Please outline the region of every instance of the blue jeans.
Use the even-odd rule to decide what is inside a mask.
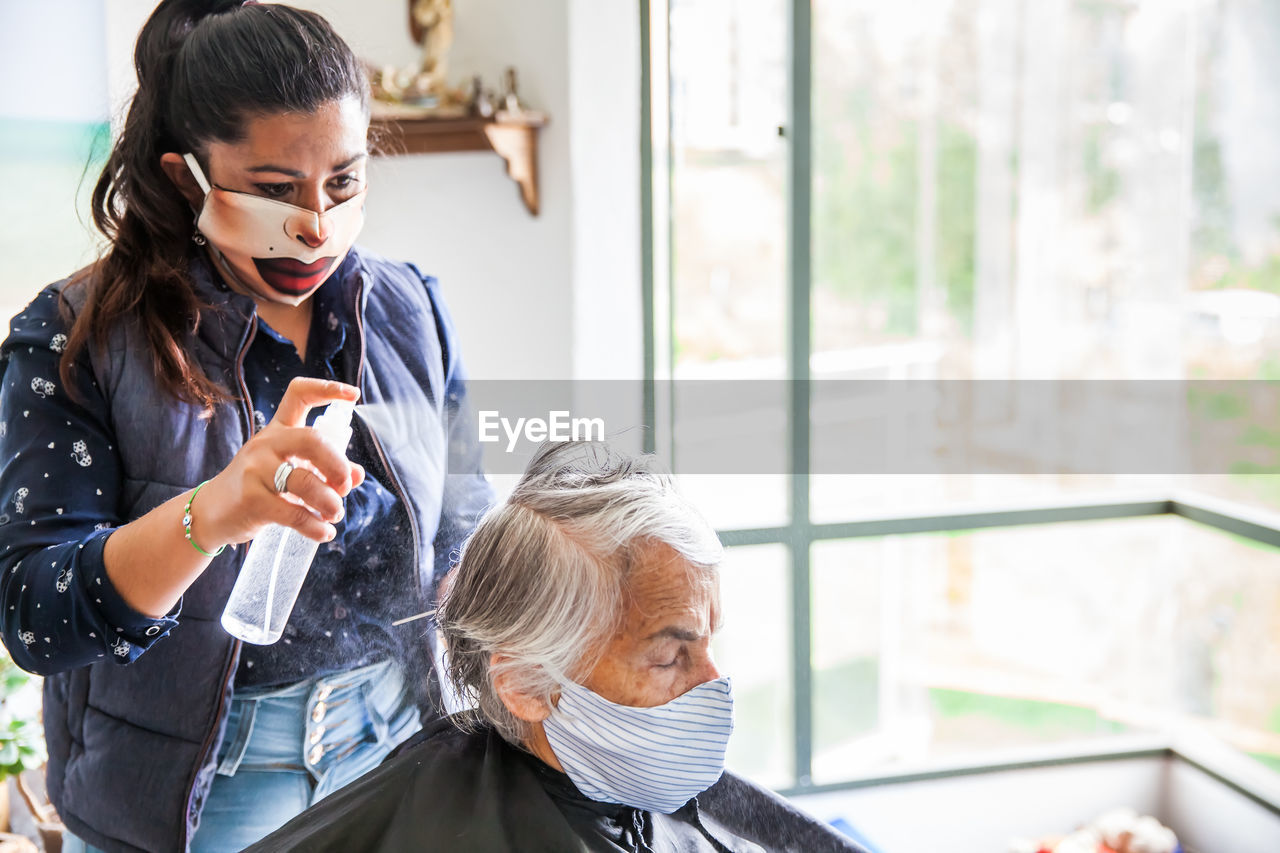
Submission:
[[[218,770],[203,809],[199,826],[190,846],[191,853],[229,853],[250,846],[323,797],[374,768],[397,746],[420,728],[419,715],[400,665],[387,661],[281,688],[238,692],[234,697],[223,742],[218,755]],[[69,833],[64,838],[63,853],[103,853]]]

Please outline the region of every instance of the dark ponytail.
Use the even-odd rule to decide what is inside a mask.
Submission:
[[[355,96],[368,108],[368,88],[361,63],[320,15],[277,4],[245,4],[240,0],[163,0],[143,26],[134,55],[138,84],[121,133],[96,184],[92,199],[94,224],[110,241],[106,253],[77,285],[91,287],[85,306],[73,323],[60,366],[64,387],[74,387],[69,378],[76,358],[86,346],[104,350],[112,328],[124,321],[139,324],[161,387],[175,399],[209,408],[230,397],[191,357],[190,345],[203,307],[190,284],[189,263],[193,249],[193,215],[188,203],[160,167],[162,153],[203,152],[209,142],[235,142],[242,138],[248,118],[284,112],[313,112],[327,102]]]

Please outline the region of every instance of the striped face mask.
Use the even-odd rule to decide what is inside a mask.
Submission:
[[[666,704],[654,707],[633,707],[616,704],[573,682],[563,685],[559,703],[543,723],[547,739],[562,767],[581,793],[595,801],[620,803],[640,809],[669,814],[718,781],[722,773],[727,745],[733,726],[733,705],[730,678],[724,677],[701,684]]]

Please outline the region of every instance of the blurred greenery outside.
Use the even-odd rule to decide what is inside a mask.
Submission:
[[[916,335],[919,139],[924,122],[936,123],[937,149],[936,267],[950,315],[966,335],[972,334],[975,261],[977,158],[972,55],[974,11],[968,3],[956,2],[937,49],[948,74],[941,79],[937,111],[923,116],[909,105],[911,98],[876,82],[893,76],[869,31],[857,33],[858,59],[853,63],[835,47],[818,43],[815,56],[813,232],[815,236],[814,282],[860,304],[883,304],[889,308],[891,333]],[[1214,86],[1216,66],[1222,57],[1217,20],[1199,52],[1192,161],[1192,289],[1240,288],[1280,294],[1280,252],[1250,263],[1242,257],[1231,232],[1231,206],[1221,143],[1215,123],[1219,109]],[[1120,200],[1125,177],[1107,155],[1107,136],[1114,129],[1103,122],[1082,125],[1079,165],[1085,181],[1082,213],[1097,218]],[[1113,66],[1098,84],[1103,90],[1080,94],[1103,105],[1124,99],[1124,69],[1112,58]],[[1080,8],[1088,27],[1101,32],[1107,16],[1124,11]],[[1273,224],[1280,245],[1279,215]],[[1009,163],[1017,176],[1016,153]]]
[[[1131,724],[1086,705],[922,684],[928,699],[932,753],[971,752],[994,739],[1007,746],[1083,740],[1136,731]],[[824,754],[838,753],[840,748],[877,733],[888,721],[880,719],[881,664],[874,652],[844,656],[835,663],[813,667],[813,747],[815,760],[822,763]],[[790,692],[789,678],[780,672],[773,679],[748,684],[745,679],[735,684],[736,735],[731,750],[731,766],[749,775],[774,780],[790,775],[790,733],[779,727],[778,695]],[[1276,547],[1185,519],[1179,523],[1258,553],[1274,563],[1280,552]],[[1193,713],[1217,720],[1228,721],[1234,716],[1222,702],[1222,672],[1214,667],[1212,705]],[[840,623],[819,619],[813,623],[815,649],[838,645],[845,632]],[[984,529],[958,529],[892,538],[955,540],[1000,534],[996,531]],[[1238,617],[1249,607],[1256,612],[1260,601],[1251,589],[1237,588],[1225,601]],[[1263,765],[1280,773],[1280,750],[1269,752],[1241,750]],[[1275,704],[1257,730],[1280,734],[1280,704]],[[819,596],[831,593],[830,575],[814,577],[814,608]],[[1018,528],[1023,535],[1037,530],[1054,531],[1059,525],[1045,524]],[[759,627],[773,635],[785,633],[785,625],[764,623]],[[869,767],[859,762],[849,772],[866,773]],[[1081,527],[1108,522],[1080,522]]]
[[[1258,752],[1248,752],[1246,754],[1276,772],[1280,774],[1280,754],[1273,754]],[[1276,705],[1269,716],[1268,730],[1275,734],[1280,734],[1280,705]]]
[[[1250,752],[1249,755],[1274,771],[1280,774],[1280,755],[1255,752]],[[1280,705],[1277,705],[1272,711],[1269,721],[1268,730],[1273,733],[1280,734]]]
[[[775,778],[779,780],[790,780],[795,776],[791,767],[791,745],[789,736],[778,724],[775,697],[779,690],[789,691],[789,684],[764,683],[747,688],[734,687],[734,735],[730,742],[729,764],[743,774],[756,778]]]
[[[941,728],[947,721],[977,719],[997,724],[1010,733],[1018,732],[1037,741],[1063,740],[1094,735],[1119,733],[1129,730],[1123,723],[1105,718],[1092,708],[1048,701],[992,695],[979,692],[931,687],[927,689],[932,713]],[[876,658],[866,657],[815,672],[815,750],[820,751],[874,731],[879,723],[877,708],[879,665]]]
[[[1009,735],[1007,742],[1051,742],[1125,733],[1131,730],[1125,723],[1105,717],[1093,708],[1048,701],[992,695],[976,692],[930,687],[927,691],[938,728],[944,728],[947,721],[979,720],[996,725]],[[845,662],[838,666],[815,670],[814,676],[815,752],[819,753],[875,731],[878,725],[878,660],[869,657]],[[767,698],[752,695],[763,691],[758,689],[744,694],[738,707],[743,728],[749,731],[766,730],[769,723]],[[1280,773],[1280,753],[1248,752],[1249,757]],[[1279,705],[1272,714],[1269,730],[1280,735],[1280,709]]]
[[[927,691],[937,727],[945,729],[947,722],[976,720],[996,725],[1020,741],[1046,742],[1122,733],[1130,730],[1124,723],[1106,718],[1091,708],[1049,701],[988,695],[984,693],[931,687]],[[863,657],[814,671],[814,750],[818,754],[877,731],[878,723],[879,660],[873,657]],[[777,737],[776,715],[773,695],[781,685],[762,685],[735,692],[736,737],[751,743],[751,749],[742,753],[739,761],[744,772],[760,774],[786,761],[788,744]],[[1258,755],[1259,760],[1280,768],[1280,756]]]
[[[883,306],[888,318],[881,332],[897,337],[917,334],[917,268],[918,124],[905,118],[876,122],[856,103],[847,105],[853,120],[838,130],[829,123],[818,123],[815,134],[814,249],[813,270],[816,285],[862,307]],[[937,275],[951,316],[966,335],[972,335],[974,290],[976,219],[976,142],[971,132],[955,123],[943,121],[938,129],[937,244]]]
[[[1100,733],[1114,734],[1129,729],[1123,723],[1105,718],[1092,708],[1053,702],[997,696],[955,690],[931,688],[929,692],[934,707],[942,718],[983,717],[1013,728],[1022,728],[1044,739],[1053,739]]]
[[[17,775],[25,770],[37,768],[44,764],[46,757],[39,703],[22,696],[36,689],[40,680],[16,666],[4,651],[0,649],[0,780]]]
[[[934,229],[936,282],[953,333],[971,341],[974,329],[978,177],[972,56],[965,53],[974,42],[972,4],[957,2],[938,46],[941,66],[952,72],[940,79],[936,111],[922,116],[894,87],[877,83],[893,77],[869,31],[857,34],[858,60],[851,64],[836,48],[819,44],[815,52],[813,232],[813,275],[815,292],[824,290],[863,313],[878,306],[886,320],[881,328],[859,330],[866,341],[878,335],[904,340],[926,334],[919,326],[920,141],[925,122],[935,123],[937,150]],[[1238,288],[1280,294],[1280,251],[1250,263],[1238,251],[1230,228],[1231,210],[1221,142],[1217,134],[1213,65],[1222,55],[1214,33],[1201,48],[1197,82],[1193,154],[1190,288],[1194,290]],[[1214,468],[1230,474],[1241,498],[1280,508],[1280,425],[1254,412],[1249,420],[1244,399],[1216,399],[1206,411],[1191,391],[1188,401],[1191,418],[1241,419],[1236,441],[1242,453]],[[1125,178],[1106,153],[1110,124],[1094,123],[1083,125],[1079,165],[1084,181],[1081,216],[1100,220],[1116,212]],[[1098,91],[1087,94],[1102,104],[1124,99],[1122,67],[1114,66]],[[1248,379],[1280,381],[1280,353],[1265,353]],[[1098,32],[1109,12],[1102,9],[1079,9]],[[1191,379],[1203,374],[1204,366],[1189,361],[1186,368]],[[1017,186],[1017,154],[1009,162]],[[1280,215],[1274,225],[1280,247]]]

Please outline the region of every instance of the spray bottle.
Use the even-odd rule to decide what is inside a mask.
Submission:
[[[265,529],[252,542],[221,619],[224,629],[233,636],[250,643],[268,645],[279,641],[319,544],[288,527],[273,524]],[[316,420],[313,427],[327,444],[344,455],[352,434],[351,421],[355,403],[333,402]]]

